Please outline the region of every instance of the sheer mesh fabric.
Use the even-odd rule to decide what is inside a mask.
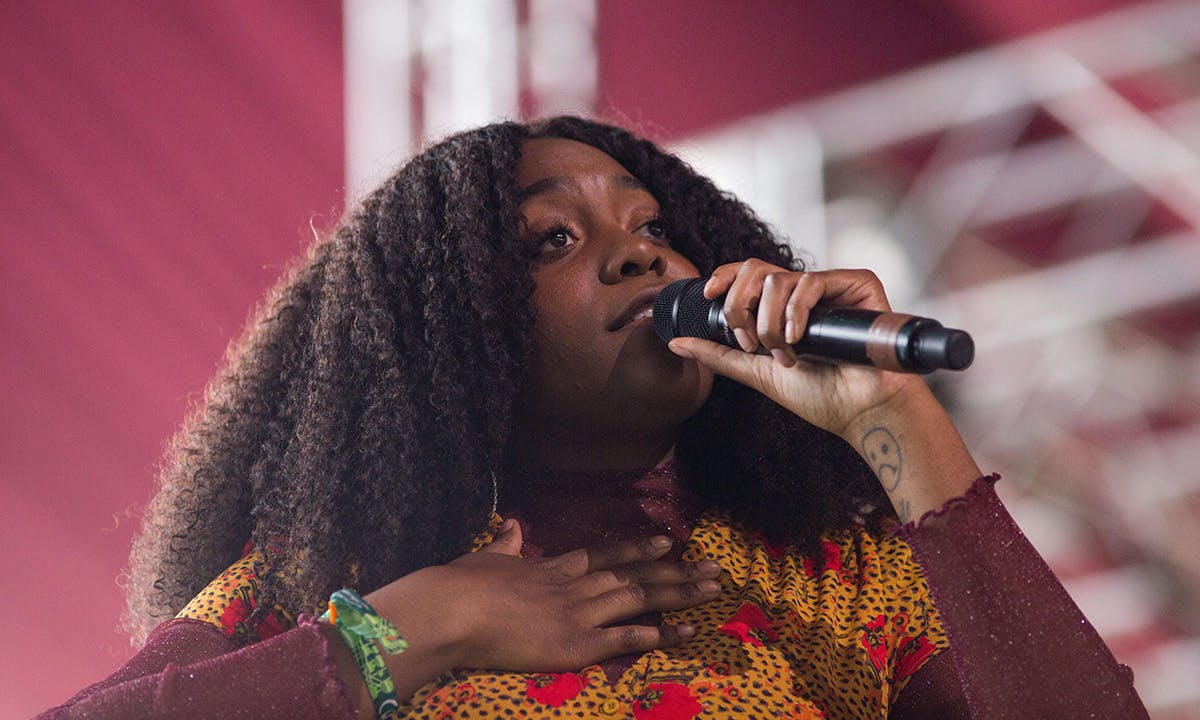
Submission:
[[[1115,658],[1011,518],[993,490],[997,475],[979,479],[964,496],[898,530],[920,565],[950,640],[951,649],[935,656],[912,676],[893,708],[892,717],[901,720],[920,718],[1149,718],[1132,685],[1132,672]],[[322,632],[312,618],[302,617],[297,628],[244,648],[210,624],[192,620],[172,620],[155,629],[140,652],[114,674],[38,718],[353,718],[355,714]],[[686,537],[694,515],[694,497],[674,492],[668,478],[653,474],[639,488],[649,524],[636,520],[638,534],[651,531]],[[532,555],[603,538],[578,536],[613,530],[580,531],[579,523],[533,523],[526,519],[541,545],[526,548]],[[529,515],[540,514],[535,506],[518,502]],[[627,665],[624,658],[613,661],[613,672]]]
[[[1007,512],[994,490],[998,474],[978,479],[965,495],[899,529],[925,573],[948,634],[964,692],[973,718],[1149,718],[1134,689],[1132,670],[1119,663]]]
[[[165,622],[151,633],[141,651],[111,676],[79,693],[65,704],[42,713],[34,720],[138,720],[142,719],[247,720],[273,717],[300,720],[351,720],[357,716],[319,625],[310,617],[302,616],[297,627],[277,637],[242,648],[212,625],[195,620],[177,619]]]

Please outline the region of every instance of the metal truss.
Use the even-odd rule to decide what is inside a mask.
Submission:
[[[344,0],[347,201],[374,186],[429,141],[498,120],[545,113],[550,108],[560,112],[589,112],[593,106],[596,86],[595,0],[527,0],[523,5],[515,0]]]
[[[1011,511],[1123,662],[1135,667],[1139,689],[1156,717],[1198,718],[1200,667],[1200,518],[1200,39],[1200,2],[1148,3],[754,117],[678,143],[674,150],[754,207],[817,266],[869,266],[883,278],[894,306],[970,330],[977,340],[977,363],[965,374],[932,377],[982,464],[1009,476],[1000,488]],[[348,201],[432,138],[503,117],[591,109],[596,91],[595,0],[345,0]]]
[[[933,377],[983,464],[1007,473],[1006,503],[1114,650],[1138,672],[1140,689],[1157,717],[1199,717],[1200,694],[1190,676],[1200,660],[1200,435],[1200,2],[1160,2],[1141,5],[739,122],[678,144],[680,154],[746,200],[819,266],[868,266],[888,285],[893,306],[970,330],[977,340],[977,362],[962,376]],[[1156,675],[1143,681],[1141,667]]]

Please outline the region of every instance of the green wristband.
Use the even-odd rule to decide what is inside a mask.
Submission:
[[[393,624],[378,615],[372,607],[355,592],[349,589],[342,589],[333,593],[329,601],[329,609],[320,618],[332,622],[354,657],[361,672],[379,719],[385,720],[398,710],[399,705],[393,681],[379,647],[391,655],[399,654],[408,648],[408,644],[401,636]]]

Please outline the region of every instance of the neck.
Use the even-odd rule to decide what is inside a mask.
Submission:
[[[680,487],[679,467],[674,458],[668,458],[658,465],[624,469],[584,470],[508,466],[503,473],[504,496],[509,499],[531,500],[538,504],[556,504],[576,498],[591,501],[605,499],[624,501],[669,488]]]
[[[583,473],[631,470],[658,467],[673,457],[677,433],[673,432],[656,437],[646,435],[634,437],[618,436],[601,431],[592,434],[556,432],[548,427],[540,431],[528,432],[514,442],[510,449],[510,466],[519,471],[542,471]]]
[[[597,548],[616,541],[637,539],[664,533],[686,541],[691,525],[699,515],[704,500],[689,490],[678,474],[677,462],[668,461],[656,467],[625,470],[596,471],[510,470],[505,473],[499,490],[499,513],[520,521],[525,540],[524,552],[530,557],[561,553],[583,547]]]

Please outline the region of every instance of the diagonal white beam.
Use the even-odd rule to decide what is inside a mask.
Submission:
[[[1200,231],[1200,155],[1169,133],[1113,90],[1079,60],[1061,52],[1050,52],[1038,58],[1031,68],[1031,78],[1038,84],[1046,83],[1062,89],[1071,88],[1045,100],[1044,107],[1095,152]]]
[[[829,160],[853,156],[944,130],[948,124],[970,122],[1016,109],[1068,90],[1046,82],[1031,92],[1019,62],[1055,48],[1076,57],[1100,77],[1125,76],[1186,60],[1200,49],[1200,1],[1178,0],[1139,4],[1089,20],[859,86],[814,101],[785,108],[759,117],[757,121],[787,125],[806,123],[816,127]],[[982,77],[995,85],[985,102],[976,102],[964,116],[961,99],[971,94]]]
[[[1200,242],[1194,233],[1182,233],[1071,261],[932,298],[919,304],[918,312],[939,318],[944,324],[969,323],[979,352],[1050,336],[1172,302],[1200,296]]]
[[[968,224],[975,227],[998,223],[1116,192],[1139,187],[1127,174],[1103,171],[1107,161],[1076,137],[1065,134],[1021,145],[1014,150],[963,158],[956,164],[942,169],[929,180],[928,195],[949,196],[955,188],[974,177],[987,175],[992,167],[1002,165],[981,202],[967,220]],[[1191,98],[1149,113],[1148,118],[1189,147],[1200,148],[1200,98]],[[1142,166],[1140,170],[1142,180],[1152,183],[1164,182],[1176,172],[1169,163]]]

